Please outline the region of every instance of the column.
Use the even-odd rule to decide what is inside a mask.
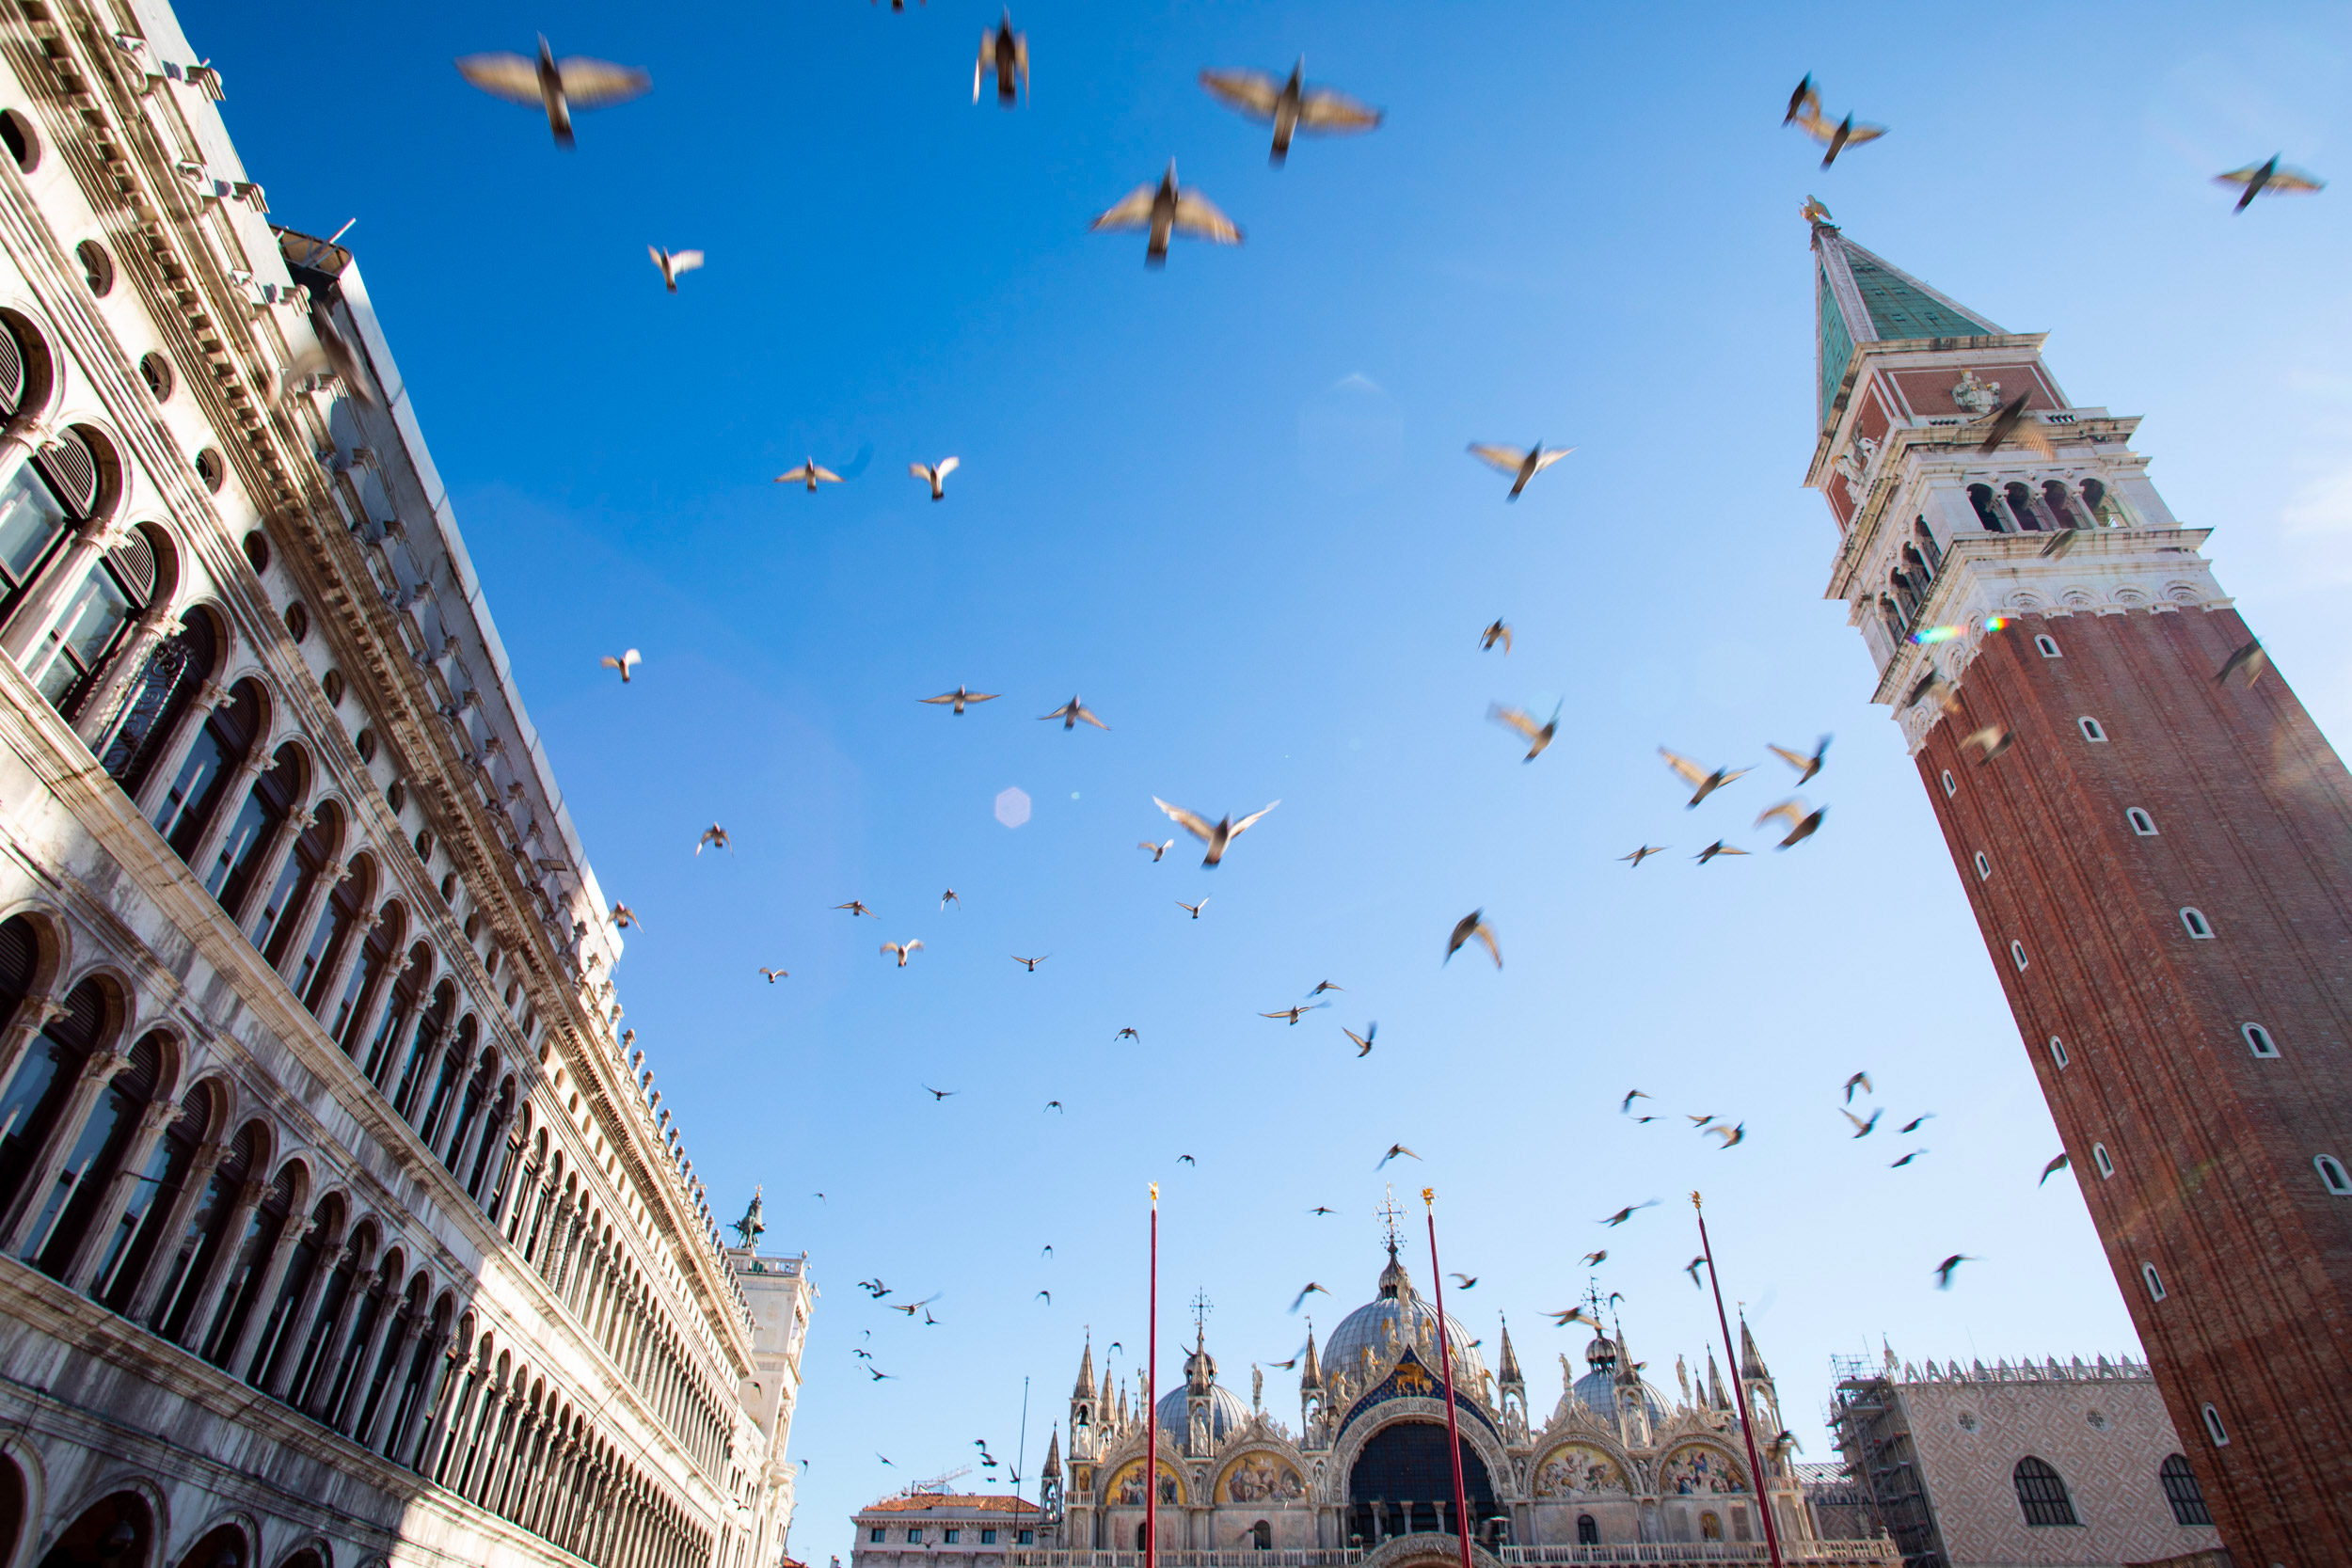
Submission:
[[[244,908],[226,911],[241,925],[253,909],[255,901],[268,896],[300,836],[315,822],[315,816],[307,807],[297,806],[278,827],[258,863],[256,873],[243,898]]]
[[[230,696],[230,689],[209,679],[199,690],[175,734],[168,738],[134,800],[140,815],[151,822],[211,714]]]
[[[56,1120],[29,1163],[26,1180],[0,1221],[0,1250],[15,1255],[24,1248],[30,1221],[43,1206],[83,1129],[85,1121],[109,1080],[129,1065],[128,1053],[118,1050],[95,1052],[85,1063]]]
[[[373,1449],[377,1433],[382,1430],[402,1397],[413,1344],[424,1327],[421,1312],[405,1302],[395,1314],[396,1333],[390,1351],[391,1364],[383,1392],[372,1413],[361,1406],[362,1421],[353,1432],[353,1440],[362,1447]]]
[[[280,1365],[263,1386],[263,1391],[283,1401],[301,1360],[301,1348],[308,1339],[322,1295],[340,1266],[342,1248],[327,1249],[322,1246],[318,1261],[282,1332],[293,1351],[280,1356]]]
[[[221,1366],[231,1378],[246,1378],[250,1374],[240,1370],[254,1354],[255,1346],[278,1292],[294,1249],[317,1225],[295,1213],[284,1225],[263,1270],[254,1304]],[[290,1325],[281,1325],[281,1332],[291,1332]]]
[[[249,753],[236,768],[214,810],[214,816],[184,863],[200,884],[252,786],[261,774],[276,765],[265,736],[257,736],[251,743]]]
[[[0,487],[5,487],[38,448],[53,443],[56,432],[32,411],[27,409],[11,416],[0,430]]]
[[[85,1235],[60,1276],[65,1288],[78,1294],[88,1291],[90,1276],[121,1219],[158,1140],[182,1111],[179,1102],[160,1098],[147,1107]]]
[[[387,1441],[386,1454],[394,1464],[411,1464],[406,1455],[416,1454],[415,1468],[423,1469],[421,1460],[459,1373],[453,1350],[454,1327],[445,1329],[431,1341],[427,1355],[426,1380],[415,1406],[405,1414],[399,1430]],[[415,1440],[421,1425],[424,1427],[428,1443],[421,1448]]]
[[[374,1290],[373,1271],[358,1271],[354,1253],[355,1274],[335,1319],[321,1344],[319,1362],[312,1369],[311,1383],[299,1406],[306,1416],[328,1425],[329,1407],[335,1396],[335,1384],[365,1303]]]
[[[417,1456],[419,1472],[438,1484],[442,1482],[470,1408],[477,1383],[487,1374],[473,1365],[474,1354],[470,1346],[462,1354],[453,1348],[447,1354],[444,1378],[432,1420]]]
[[[208,1186],[228,1146],[217,1138],[199,1146],[182,1188],[172,1203],[159,1231],[160,1241],[156,1254],[147,1261],[145,1277],[139,1282],[125,1316],[139,1323],[155,1326],[149,1322],[155,1312],[164,1284],[169,1274],[169,1260],[184,1235],[191,1211]]]
[[[347,1385],[328,1424],[348,1436],[364,1406],[366,1392],[384,1342],[399,1311],[395,1298],[400,1282],[378,1279],[371,1292],[377,1306],[366,1340],[361,1344]]]
[[[379,903],[375,911],[356,923],[345,940],[343,951],[333,958],[333,967],[319,993],[323,1006],[330,1009],[338,1004],[358,964],[363,961],[367,942],[382,922],[384,905]],[[397,967],[398,955],[394,954],[380,990],[387,991],[396,975],[388,972]],[[347,862],[338,868],[337,882],[347,879],[350,874]],[[330,1013],[318,1019],[322,1029],[331,1029],[333,1020]],[[301,944],[289,949],[291,955],[308,944],[309,932]],[[345,1051],[357,1063],[357,1050]]]
[[[449,1164],[452,1176],[461,1189],[466,1185],[473,1158],[486,1139],[502,1133],[503,1128],[496,1114],[497,1074],[493,1073],[489,1086],[484,1090],[472,1123]],[[457,1088],[457,1115],[462,1117],[465,1095],[470,1093],[474,1074],[470,1071]]]
[[[0,649],[21,665],[54,626],[72,594],[103,555],[124,538],[129,530],[117,519],[90,519],[78,525],[73,543],[60,554],[16,611],[5,633],[0,633]]]
[[[139,613],[129,635],[93,680],[72,727],[96,756],[117,727],[118,710],[131,683],[144,669],[151,653],[165,641],[181,633],[183,625],[169,612],[169,605],[160,598]]]
[[[229,1215],[221,1244],[195,1298],[196,1307],[187,1319],[179,1343],[196,1353],[216,1311],[243,1236],[253,1212],[267,1191],[267,1182],[257,1175],[245,1182]]]
[[[6,1085],[32,1040],[52,1022],[64,1015],[67,1010],[63,1000],[53,997],[28,995],[20,1006],[18,1016],[0,1037],[0,1086]]]
[[[280,920],[292,922],[290,936],[278,972],[293,984],[289,967],[298,964],[319,924],[330,910],[333,893],[352,873],[347,859],[328,862],[324,866],[301,910],[285,911]]]

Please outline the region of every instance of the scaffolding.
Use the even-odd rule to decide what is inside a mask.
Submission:
[[[1832,1356],[1836,1393],[1823,1414],[1850,1474],[1866,1492],[1880,1527],[1902,1554],[1904,1568],[1946,1568],[1947,1558],[1918,1468],[1915,1450],[1891,1370],[1862,1355]]]

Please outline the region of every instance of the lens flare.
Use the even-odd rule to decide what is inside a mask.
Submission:
[[[1966,626],[1947,626],[1923,627],[1912,633],[1908,641],[1918,645],[1932,645],[1955,640],[1966,634],[1969,629]],[[1983,622],[1984,629],[1990,631],[2005,630],[2010,620],[2004,616],[1990,616]]]

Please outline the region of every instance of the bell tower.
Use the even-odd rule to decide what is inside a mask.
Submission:
[[[2201,551],[2210,532],[2173,517],[2129,445],[2137,420],[2071,402],[2042,359],[2042,334],[2011,334],[1847,239],[1812,203],[1820,431],[1805,483],[1824,493],[1838,530],[1827,596],[1845,600],[1917,768],[2187,1457],[2234,1560],[2247,1567],[2352,1562],[2352,778],[2220,590]]]

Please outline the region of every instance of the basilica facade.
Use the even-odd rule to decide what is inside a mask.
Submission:
[[[520,694],[380,319],[350,249],[278,225],[222,125],[223,78],[162,0],[18,0],[0,24],[0,1568],[380,1568],[380,1564],[581,1562],[625,1568],[750,1568],[780,1559],[793,1481],[784,1457],[814,1293],[804,1259],[723,1246],[675,1123],[620,1023],[612,974],[623,947]]]
[[[1670,1402],[1629,1355],[1622,1332],[1594,1337],[1578,1370],[1563,1355],[1561,1393],[1540,1424],[1532,1418],[1528,1385],[1506,1327],[1491,1371],[1470,1333],[1423,1299],[1392,1246],[1373,1299],[1348,1315],[1319,1348],[1311,1338],[1299,1364],[1300,1426],[1295,1431],[1264,1410],[1254,1377],[1248,1403],[1223,1385],[1201,1333],[1184,1362],[1184,1383],[1158,1397],[1156,1453],[1147,1458],[1143,1404],[1095,1376],[1090,1344],[1083,1354],[1068,1413],[1069,1454],[1051,1451],[1043,1479],[1065,1554],[1140,1548],[1147,1469],[1157,1478],[1160,1559],[1234,1550],[1380,1552],[1385,1544],[1456,1531],[1438,1333],[1450,1345],[1470,1534],[1486,1548],[1748,1542],[1763,1554],[1761,1506],[1768,1503],[1784,1544],[1814,1546],[1806,1560],[1894,1561],[1886,1542],[1815,1544],[1772,1377],[1745,1327],[1739,1372],[1767,1469],[1759,1493],[1732,1398],[1710,1354],[1700,1386],[1678,1362],[1679,1397]]]

